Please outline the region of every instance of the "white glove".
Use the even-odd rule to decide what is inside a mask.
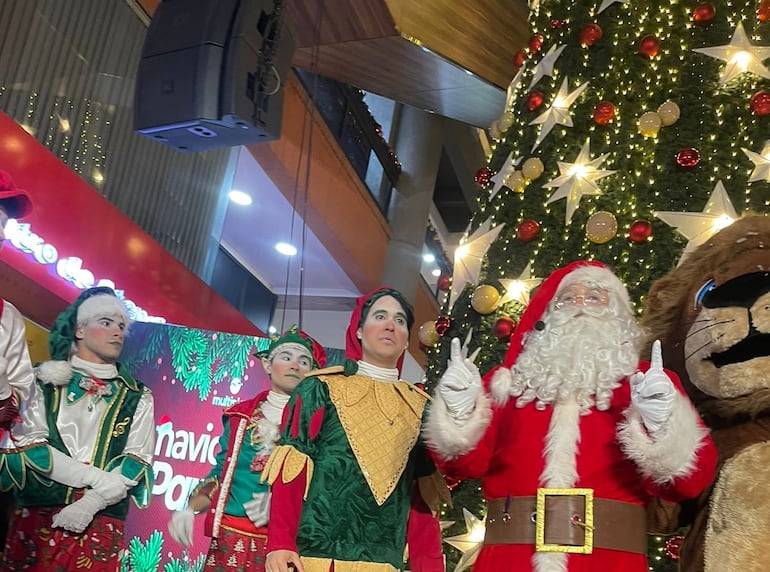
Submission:
[[[271,492],[265,492],[263,493],[253,493],[253,500],[247,502],[243,504],[246,514],[256,527],[263,527],[268,523]]]
[[[110,505],[114,504],[125,498],[129,489],[138,483],[120,474],[120,469],[116,468],[109,472],[90,465],[85,464],[70,457],[51,446],[52,467],[48,477],[55,481],[76,488],[83,488],[89,486],[103,499]]]
[[[79,533],[83,532],[93,519],[97,512],[105,508],[110,505],[93,490],[87,490],[82,498],[64,508],[53,516],[52,523],[53,527],[59,527],[75,533]]]
[[[180,544],[188,547],[192,545],[193,535],[193,526],[195,513],[193,509],[188,507],[183,510],[175,512],[168,524],[168,530],[173,539]]]
[[[474,409],[477,398],[482,388],[481,383],[481,377],[478,369],[473,362],[477,353],[467,358],[467,342],[461,347],[459,338],[453,338],[451,342],[450,359],[446,370],[437,384],[437,393],[445,403],[449,413],[455,421],[465,421],[470,417]]]
[[[630,379],[631,387],[631,398],[632,404],[640,414],[645,426],[650,433],[655,433],[667,422],[672,412],[676,389],[672,381],[663,369],[660,340],[656,340],[652,348],[651,365],[648,371],[635,373]]]

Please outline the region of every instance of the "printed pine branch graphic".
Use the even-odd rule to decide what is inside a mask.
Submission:
[[[137,536],[131,539],[126,553],[121,563],[121,572],[157,572],[161,558],[161,550],[163,542],[163,536],[161,532],[155,530],[144,544]]]

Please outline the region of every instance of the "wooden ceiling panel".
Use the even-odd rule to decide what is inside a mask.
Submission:
[[[506,88],[515,73],[512,63],[514,53],[526,44],[528,36],[527,9],[525,0],[476,0],[472,2],[453,0],[333,0],[325,1],[319,42],[315,42],[320,0],[286,0],[286,13],[299,45],[293,63],[303,68],[394,100],[435,112],[465,123],[486,128],[502,113]]]
[[[325,45],[348,42],[357,40],[399,35],[386,5],[380,0],[326,0],[322,3],[318,0],[287,0],[285,5],[287,17],[299,48],[312,47],[316,44]],[[316,42],[319,19],[321,23],[320,41]],[[320,14],[320,4],[323,4],[323,14]]]

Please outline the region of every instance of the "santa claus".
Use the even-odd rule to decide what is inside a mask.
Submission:
[[[490,371],[483,379],[457,338],[453,340],[450,364],[438,383],[424,433],[443,473],[454,479],[480,479],[488,508],[485,539],[473,571],[532,570],[537,572],[588,571],[647,572],[645,506],[653,495],[676,501],[697,496],[714,478],[716,456],[713,443],[674,374],[663,369],[659,344],[653,352],[652,363],[638,363],[641,337],[625,287],[607,267],[597,262],[576,262],[554,272],[538,289],[513,335],[503,365]]]

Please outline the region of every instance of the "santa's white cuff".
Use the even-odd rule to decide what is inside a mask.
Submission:
[[[687,398],[677,392],[674,400],[671,415],[661,429],[652,434],[645,429],[640,413],[631,407],[625,411],[626,420],[618,425],[618,438],[625,454],[637,464],[641,473],[659,485],[671,483],[678,478],[687,476],[694,470],[697,460],[697,453],[703,444],[708,432],[706,428],[699,424],[697,413]]]
[[[460,421],[456,420],[448,409],[444,401],[437,395],[432,400],[423,431],[423,435],[429,447],[436,452],[445,460],[452,460],[467,453],[476,447],[490,423],[492,414],[490,398],[482,391],[476,399],[475,408],[468,419]]]

